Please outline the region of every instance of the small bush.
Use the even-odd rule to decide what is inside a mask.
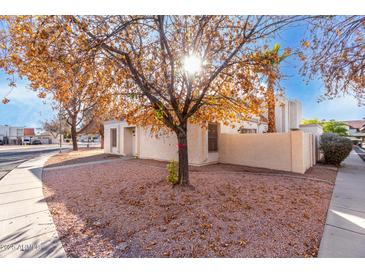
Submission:
[[[176,161],[171,161],[171,162],[167,164],[167,169],[168,173],[167,180],[170,184],[174,185],[178,184],[178,166]]]
[[[331,164],[340,165],[343,160],[348,156],[352,149],[352,143],[350,139],[343,137],[333,133],[326,133],[321,136],[321,139],[320,144],[324,154],[325,162]]]

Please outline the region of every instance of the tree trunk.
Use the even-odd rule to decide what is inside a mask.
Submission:
[[[102,123],[99,127],[99,131],[98,129],[99,132],[101,145],[101,149],[105,148],[104,147],[104,127]]]
[[[268,132],[271,133],[276,132],[275,117],[275,103],[274,84],[274,79],[270,79],[270,77],[268,81],[268,86],[266,95],[266,99],[268,110]]]
[[[71,126],[71,137],[73,146],[73,150],[76,151],[78,150],[77,138],[76,121],[72,121]]]
[[[101,145],[101,149],[104,149],[104,136],[102,135],[100,135],[100,140],[101,144],[99,145]]]
[[[187,129],[185,125],[184,130],[186,132],[181,132],[177,133],[178,143],[178,150],[179,160],[178,181],[180,185],[189,185],[189,177],[188,154],[187,133]]]

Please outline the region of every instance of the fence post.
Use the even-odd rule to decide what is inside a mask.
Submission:
[[[291,156],[292,154],[291,161],[292,161],[291,166],[291,171],[294,172],[301,173],[303,174],[306,170],[305,171],[304,158],[304,133],[301,131],[290,131],[291,149]]]

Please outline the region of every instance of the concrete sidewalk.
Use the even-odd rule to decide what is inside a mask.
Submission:
[[[0,181],[0,257],[13,257],[17,258],[24,257],[30,257],[34,258],[45,257],[66,257],[45,200],[43,195],[41,178],[43,165],[49,156],[42,156],[26,161],[10,172]]]
[[[348,158],[344,162],[343,167],[340,168],[337,176],[334,190],[328,212],[324,232],[320,246],[318,257],[326,258],[327,257],[365,258],[365,164],[353,150]]]
[[[53,170],[66,169],[78,167],[82,166],[86,166],[95,165],[113,162],[116,161],[124,161],[129,160],[136,159],[136,157],[122,156],[123,157],[111,159],[105,160],[92,161],[88,162],[79,163],[63,165],[59,165],[46,167],[45,166],[44,171],[49,171]]]

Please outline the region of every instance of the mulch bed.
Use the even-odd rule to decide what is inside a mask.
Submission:
[[[216,165],[208,167],[193,167],[190,172],[191,182],[194,188],[172,187],[165,180],[167,175],[164,164],[156,161],[138,160],[127,160],[74,168],[66,170],[51,170],[43,172],[44,192],[63,245],[69,257],[311,257],[316,256],[322,234],[327,211],[334,184],[323,181],[333,181],[338,170],[325,168],[319,171],[314,168],[307,176],[312,177],[320,174],[322,181],[284,176],[258,175],[248,169],[238,173],[239,167],[227,165]]]

